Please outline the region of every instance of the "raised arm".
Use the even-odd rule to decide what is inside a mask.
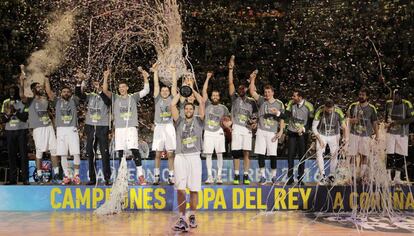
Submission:
[[[158,65],[159,64],[155,63],[150,70],[151,71],[153,72],[154,82],[154,86],[153,97],[155,98],[159,95],[160,89],[158,73]]]
[[[138,71],[141,72],[142,77],[143,75],[144,83],[144,88],[140,91],[139,92],[139,97],[141,98],[145,96],[150,92],[149,83],[149,75],[147,71],[145,71],[141,66],[140,68],[139,66]]]
[[[170,108],[172,116],[174,121],[177,121],[179,118],[180,117],[178,108],[177,107],[177,103],[179,102],[181,95],[177,93],[178,94],[175,94],[171,103]]]
[[[105,95],[109,98],[113,97],[112,96],[112,92],[110,90],[109,92],[108,81],[111,71],[108,67],[108,69],[104,71],[103,76],[103,81],[102,90]]]
[[[86,79],[86,75],[83,73],[78,69],[76,74],[75,75],[76,80],[75,95],[76,96],[80,98],[82,100],[86,99],[86,95],[84,91],[84,86],[85,88],[84,81]]]
[[[177,78],[176,69],[175,65],[170,67],[171,68],[172,78],[172,83],[171,92],[172,96],[175,96],[177,93]]]
[[[24,65],[20,65],[21,73],[19,77],[19,94],[20,98],[23,103],[27,103],[27,98],[24,93],[24,82],[25,76],[24,69]]]
[[[208,86],[210,78],[212,78],[213,74],[214,73],[210,71],[208,72],[207,73],[206,79],[203,86],[202,94],[204,101],[207,101],[208,99]]]
[[[199,116],[201,120],[204,120],[205,108],[205,102],[203,98],[198,92],[193,89],[193,93],[196,99],[199,104],[199,111],[198,116]]]
[[[229,86],[229,95],[231,96],[235,93],[234,78],[233,72],[235,64],[235,57],[236,56],[232,55],[228,65],[229,70],[228,74]]]
[[[50,82],[49,83],[49,78],[46,77],[45,80],[45,90],[47,94],[48,98],[50,101],[54,101],[56,96],[55,95],[51,89]]]
[[[250,81],[249,90],[250,94],[256,101],[259,100],[260,96],[256,91],[255,81],[257,76],[257,70],[253,71],[250,75]]]
[[[341,122],[341,127],[343,135],[343,142],[346,142],[344,143],[348,142],[349,139],[347,130],[347,124],[345,118],[343,122]]]

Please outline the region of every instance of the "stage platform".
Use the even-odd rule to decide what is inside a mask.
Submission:
[[[349,186],[311,186],[297,187],[274,185],[268,185],[264,186],[254,184],[250,185],[204,185],[199,195],[198,209],[202,211],[228,211],[249,210],[272,211],[298,210],[309,212],[337,212],[350,211],[355,208],[364,209],[375,207],[381,209],[381,196],[377,194],[369,194],[367,189],[360,187],[356,189]],[[0,211],[92,211],[105,202],[110,196],[111,187],[101,186],[72,186],[50,185],[33,185],[27,186],[18,185],[14,186],[0,186]],[[126,201],[125,211],[176,211],[177,197],[173,186],[166,185],[156,186],[130,186]],[[400,189],[391,188],[391,193],[388,197],[392,198],[394,208],[405,211],[413,211],[414,207],[413,188],[407,186]]]

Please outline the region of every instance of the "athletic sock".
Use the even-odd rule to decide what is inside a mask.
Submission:
[[[136,166],[137,173],[137,177],[139,177],[143,175],[143,171],[142,166],[138,166],[137,168]]]
[[[260,168],[260,173],[261,177],[265,177],[265,168]]]

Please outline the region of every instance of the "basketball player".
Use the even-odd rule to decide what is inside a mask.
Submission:
[[[350,129],[350,133],[348,150],[348,154],[354,158],[359,155],[361,156],[360,163],[360,173],[358,177],[365,181],[368,160],[367,159],[370,150],[371,136],[375,134],[375,139],[379,140],[378,139],[378,124],[377,111],[374,105],[373,105],[368,102],[369,96],[369,91],[365,88],[360,88],[358,102],[355,102],[350,105],[347,112],[347,116],[349,117]],[[357,166],[354,167],[358,169]]]
[[[257,110],[256,104],[254,100],[246,95],[247,91],[247,87],[244,85],[238,85],[237,94],[235,89],[233,72],[235,64],[234,56],[232,56],[228,66],[229,70],[228,74],[229,84],[229,95],[231,96],[232,106],[231,112],[233,125],[232,128],[232,140],[231,147],[234,160],[234,170],[235,172],[233,184],[237,185],[240,184],[240,176],[239,172],[240,164],[239,158],[243,158],[244,162],[243,184],[248,185],[250,182],[248,172],[250,165],[249,155],[252,148],[252,124],[251,119]],[[251,77],[258,72],[254,71],[250,76]]]
[[[199,116],[194,116],[194,104],[190,103],[186,103],[184,106],[185,118],[181,117],[177,108],[177,104],[180,98],[179,94],[176,95],[172,101],[171,108],[172,116],[175,122],[176,132],[177,137],[176,142],[176,154],[174,163],[174,167],[176,176],[175,182],[175,186],[177,190],[177,199],[180,217],[173,229],[177,231],[187,232],[189,228],[196,228],[197,226],[195,214],[198,198],[198,192],[201,191],[201,182],[202,168],[200,155],[201,151],[204,114],[204,102],[202,97],[197,92],[193,90],[193,92],[199,104]],[[190,209],[187,221],[186,210],[186,191],[187,187],[190,191]]]
[[[212,78],[213,74],[212,72],[208,72],[203,88],[202,92],[205,103],[205,119],[204,128],[203,151],[206,157],[206,163],[208,175],[208,179],[204,182],[207,184],[211,184],[214,183],[212,172],[212,156],[214,151],[216,152],[217,160],[217,177],[215,181],[218,184],[222,184],[223,154],[225,151],[225,139],[224,132],[221,126],[224,117],[229,117],[230,114],[226,106],[220,104],[220,94],[219,90],[215,89],[212,91],[210,99],[208,97],[208,90],[209,80]],[[225,122],[228,127],[232,123]]]
[[[409,124],[414,121],[414,112],[412,103],[408,100],[402,99],[402,95],[400,91],[396,90],[395,89],[392,100],[388,100],[386,104],[386,117],[387,125],[386,123],[387,132],[386,136],[387,164],[387,173],[390,180],[395,184],[401,184],[401,172],[405,172],[405,167],[406,161],[404,160],[408,155]],[[392,171],[396,172],[393,180],[392,176]]]
[[[268,157],[271,162],[271,179],[273,184],[275,184],[277,179],[276,177],[277,163],[276,157],[277,155],[278,140],[282,136],[285,125],[284,120],[280,118],[284,112],[284,104],[279,100],[274,98],[274,88],[270,85],[266,85],[264,88],[264,96],[259,95],[256,91],[255,81],[256,77],[255,72],[250,78],[250,84],[249,88],[251,96],[255,99],[259,108],[259,117],[258,129],[256,134],[255,147],[254,151],[258,156],[258,160],[260,171],[260,177],[259,184],[263,185],[266,184],[265,165],[265,158]]]
[[[316,159],[321,179],[320,178],[319,184],[322,185],[329,183],[330,184],[334,182],[334,175],[338,161],[337,160],[339,146],[340,136],[340,131],[342,128],[343,136],[343,142],[347,142],[347,133],[345,132],[346,126],[345,116],[342,110],[334,104],[334,102],[330,99],[326,99],[325,103],[317,109],[313,122],[312,126],[312,130],[317,139],[316,146]],[[325,152],[327,146],[329,146],[330,152],[330,173],[328,177],[325,176],[324,161],[323,155]]]
[[[125,150],[131,150],[134,157],[135,163],[137,170],[138,185],[146,185],[146,181],[143,174],[142,163],[140,154],[138,148],[138,113],[137,106],[140,99],[147,95],[150,91],[148,78],[149,74],[140,67],[139,71],[143,77],[144,81],[144,87],[141,91],[130,94],[128,92],[129,87],[126,80],[122,80],[118,82],[118,90],[119,94],[114,94],[113,104],[114,108],[115,138],[115,151],[118,151],[119,157],[123,156]],[[110,96],[113,94],[108,90],[107,80],[104,80],[103,91]],[[104,71],[104,78],[108,78],[110,74],[110,70]]]
[[[29,107],[29,128],[33,129],[33,137],[36,149],[36,159],[37,177],[40,183],[43,183],[49,181],[43,177],[42,164],[42,158],[44,152],[50,151],[53,169],[52,183],[60,184],[59,171],[59,161],[56,155],[56,138],[55,133],[49,113],[49,103],[48,98],[53,99],[54,94],[46,94],[44,86],[37,82],[33,82],[30,86],[34,96],[29,98],[24,95],[24,90],[20,89],[19,93],[23,103]],[[24,89],[24,82],[25,76],[23,72],[20,77],[20,87]],[[45,78],[45,83],[46,91],[51,91],[50,87],[49,80]]]
[[[176,148],[176,136],[171,113],[171,102],[173,98],[171,94],[177,94],[177,81],[175,68],[172,69],[173,79],[172,87],[170,93],[170,88],[164,85],[160,87],[158,75],[158,65],[154,64],[151,70],[154,72],[154,90],[153,92],[155,107],[154,121],[155,125],[152,148],[155,153],[154,185],[158,185],[160,182],[160,164],[162,152],[167,151],[169,175],[168,180],[168,184],[173,185],[174,183],[174,152]]]
[[[72,96],[72,92],[69,87],[65,86],[61,89],[60,97],[56,97],[52,90],[51,92],[50,86],[46,86],[46,92],[51,95],[50,100],[52,101],[51,105],[55,107],[56,117],[57,151],[57,155],[61,157],[61,163],[64,173],[64,177],[62,183],[63,185],[67,185],[71,183],[78,185],[81,183],[79,174],[80,166],[80,144],[77,126],[78,126],[77,109],[79,102],[79,98],[75,96]],[[73,156],[74,172],[73,174],[69,169],[68,159],[69,155]]]

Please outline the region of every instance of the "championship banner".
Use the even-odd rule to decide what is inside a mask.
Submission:
[[[199,192],[198,209],[212,211],[255,210],[272,211],[293,210],[335,212],[351,211],[353,209],[381,209],[384,202],[383,196],[377,193],[370,193],[363,189],[354,189],[350,187],[340,187],[315,186],[297,187],[267,186],[242,186],[226,185],[216,186],[203,186],[202,191]],[[89,211],[95,209],[109,199],[111,188],[103,186],[60,186],[45,185],[41,186],[0,186],[0,211]],[[173,186],[130,186],[124,207],[128,211],[140,210],[177,211],[177,195]],[[413,188],[405,187],[399,190],[391,189],[389,198],[392,202],[394,209],[412,211],[414,207]]]
[[[317,182],[319,178],[319,175],[315,160],[310,160],[305,162],[305,173],[304,182]],[[233,160],[223,160],[222,178],[224,182],[233,182],[234,172]],[[145,178],[150,182],[152,182],[154,178],[154,160],[147,160],[143,159],[142,164]],[[277,160],[277,176],[284,176],[278,180],[280,181],[287,181],[287,176],[288,164],[288,160]],[[254,182],[258,182],[260,178],[259,168],[257,160],[250,161],[249,177]],[[88,160],[81,160],[80,173],[81,181],[85,183],[89,181],[88,166]],[[129,181],[132,182],[136,181],[136,170],[135,163],[131,160],[127,160],[129,173]],[[166,160],[161,160],[161,173],[160,177],[162,182],[167,182],[168,176],[168,164]],[[96,172],[98,181],[104,181],[104,176],[101,161],[99,158],[96,162]],[[110,160],[111,171],[112,175],[110,179],[114,180],[119,166],[119,160]],[[35,182],[33,177],[35,173],[35,161],[29,161],[29,182]],[[207,170],[205,160],[202,160],[202,179],[204,182],[207,178]],[[266,176],[271,176],[270,160],[266,160]],[[216,160],[213,160],[213,175],[215,178],[217,167]],[[240,160],[240,167],[243,168],[243,160]],[[71,167],[73,165],[73,161],[68,161]],[[295,160],[295,166],[297,168],[298,160]],[[329,167],[325,172],[329,175]],[[295,175],[298,173],[296,168],[294,170]],[[48,166],[50,167],[49,171],[51,171],[51,162]]]

